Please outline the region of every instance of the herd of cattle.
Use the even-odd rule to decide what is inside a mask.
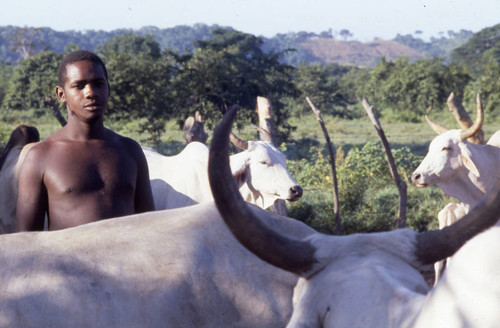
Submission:
[[[232,156],[228,155],[229,136],[235,111],[227,113],[214,133],[210,150],[204,144],[192,142],[178,155],[167,157],[144,147],[157,211],[102,221],[60,231],[9,233],[15,231],[16,168],[23,159],[23,146],[40,138],[33,128],[22,126],[15,130],[0,159],[0,215],[3,234],[0,239],[0,327],[9,327],[374,327],[496,327],[500,321],[500,259],[496,251],[500,246],[500,226],[496,225],[500,211],[500,183],[494,169],[500,159],[500,150],[493,141],[486,145],[478,145],[465,140],[480,128],[483,120],[482,107],[478,105],[477,120],[471,129],[444,131],[430,143],[429,152],[411,178],[419,186],[437,185],[462,203],[448,206],[439,214],[461,213],[444,229],[420,234],[408,229],[378,233],[331,236],[320,234],[299,221],[272,214],[265,209],[277,199],[298,200],[303,191],[286,170],[284,155],[269,143],[259,141],[249,142],[246,150]],[[451,256],[452,260],[433,288],[429,287],[420,272]]]

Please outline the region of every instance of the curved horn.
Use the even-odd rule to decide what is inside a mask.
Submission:
[[[268,130],[261,127],[256,127],[256,128],[262,136],[261,140],[262,139],[263,140],[272,142],[272,136]]]
[[[237,147],[243,150],[247,150],[248,148],[248,141],[243,140],[241,139],[232,132],[231,132],[229,136],[230,141]]]
[[[484,112],[479,92],[476,96],[476,119],[473,125],[471,126],[467,129],[463,129],[460,134],[460,137],[464,140],[475,135],[482,127],[482,126],[484,119]]]
[[[233,106],[224,116],[220,124],[215,128],[209,154],[209,166],[208,170],[210,184],[215,202],[220,213],[225,222],[236,238],[249,250],[263,260],[282,269],[301,275],[312,269],[316,261],[314,257],[315,248],[308,242],[288,238],[269,228],[246,204],[243,200],[232,176],[229,164],[228,146],[229,146],[228,138],[234,118],[238,108]]]
[[[481,232],[494,225],[498,221],[500,214],[500,179],[496,184],[468,214],[453,224],[441,230],[428,231],[417,236],[417,243],[416,256],[423,264],[431,264],[446,258],[452,255],[469,240]]]
[[[431,127],[436,133],[441,134],[447,131],[448,131],[448,129],[436,122],[431,120],[426,114],[425,117],[425,118],[428,123]]]

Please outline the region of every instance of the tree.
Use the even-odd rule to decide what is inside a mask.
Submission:
[[[10,45],[10,49],[15,52],[19,53],[22,59],[26,59],[41,51],[46,51],[49,47],[41,40],[40,36],[43,32],[44,28],[31,28],[25,27],[23,28],[18,28],[8,39]]]
[[[498,111],[500,108],[500,63],[492,57],[488,61],[481,70],[485,73],[467,85],[465,92],[464,99],[469,108],[474,108],[475,104],[476,94],[480,93],[485,112],[490,115],[497,118],[499,114]]]
[[[13,72],[13,68],[12,65],[6,63],[0,62],[0,103],[1,105],[7,91],[8,85],[11,78]]]
[[[341,29],[339,33],[343,37],[344,41],[346,41],[354,35],[347,29]]]
[[[137,120],[139,126],[139,130],[151,133],[151,142],[158,142],[160,136],[164,129],[166,119],[170,118],[172,111],[170,104],[170,96],[169,83],[172,64],[168,55],[162,56],[159,46],[151,37],[144,37],[128,34],[115,37],[101,47],[100,52],[108,70],[111,93],[109,100],[108,112],[110,117],[117,120]],[[145,118],[145,122],[137,119]]]
[[[209,127],[214,125],[220,118],[227,108],[234,104],[239,104],[244,110],[240,111],[237,124],[251,121],[255,122],[256,116],[253,112],[255,108],[257,96],[263,96],[271,100],[278,127],[284,135],[288,134],[289,128],[286,123],[287,113],[282,110],[282,105],[279,101],[281,95],[294,94],[296,91],[291,79],[293,67],[280,63],[280,53],[264,53],[261,48],[262,40],[252,35],[230,30],[218,29],[212,31],[213,38],[205,41],[196,42],[197,49],[189,56],[183,58],[180,73],[176,78],[175,89],[182,92],[179,98],[185,102],[182,106],[185,112],[178,112],[184,118],[198,110],[207,118],[206,123]]]
[[[115,36],[102,46],[98,48],[100,53],[109,55],[113,53],[120,54],[126,54],[143,57],[155,60],[159,59],[161,55],[161,51],[160,46],[151,35],[141,36],[130,33]]]
[[[453,50],[451,57],[452,60],[467,66],[474,75],[478,76],[483,73],[481,69],[487,64],[490,56],[484,54],[489,51],[490,54],[494,53],[494,49],[500,49],[500,23],[492,27],[483,29],[479,32],[474,34],[467,42]],[[498,61],[500,58],[494,58]]]
[[[45,96],[53,94],[54,88],[57,84],[57,67],[63,55],[49,51],[47,52],[41,52],[29,58],[22,61],[14,69],[3,103],[4,107],[15,109],[29,109],[34,108],[39,109],[43,107]]]
[[[312,65],[301,64],[295,72],[294,79],[296,86],[299,91],[299,96],[293,99],[289,99],[289,104],[292,108],[296,108],[295,115],[301,116],[302,114],[310,112],[305,102],[306,97],[309,97],[318,109],[319,108],[324,113],[341,117],[351,117],[346,107],[349,103],[346,95],[344,95],[340,80],[343,75],[347,73],[350,69],[336,64],[322,65],[318,64]]]
[[[370,73],[370,78],[364,90],[366,96],[379,104],[379,108],[387,108],[384,113],[390,115],[397,119],[405,121],[420,121],[429,107],[441,109],[451,91],[459,96],[463,95],[464,89],[471,77],[457,64],[445,65],[442,58],[423,59],[410,63],[408,58],[400,58],[390,63],[383,58]]]

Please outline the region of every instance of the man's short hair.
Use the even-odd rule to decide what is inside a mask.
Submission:
[[[64,83],[66,82],[67,76],[67,66],[76,62],[81,61],[89,61],[101,65],[104,71],[105,77],[108,81],[108,76],[106,67],[104,63],[100,57],[94,53],[90,51],[84,50],[77,50],[66,55],[60,63],[58,69],[58,83],[60,87],[64,87]]]

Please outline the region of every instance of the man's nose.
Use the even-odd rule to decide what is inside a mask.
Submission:
[[[91,84],[89,83],[85,86],[84,91],[84,96],[88,98],[94,97],[95,95],[95,91]]]

